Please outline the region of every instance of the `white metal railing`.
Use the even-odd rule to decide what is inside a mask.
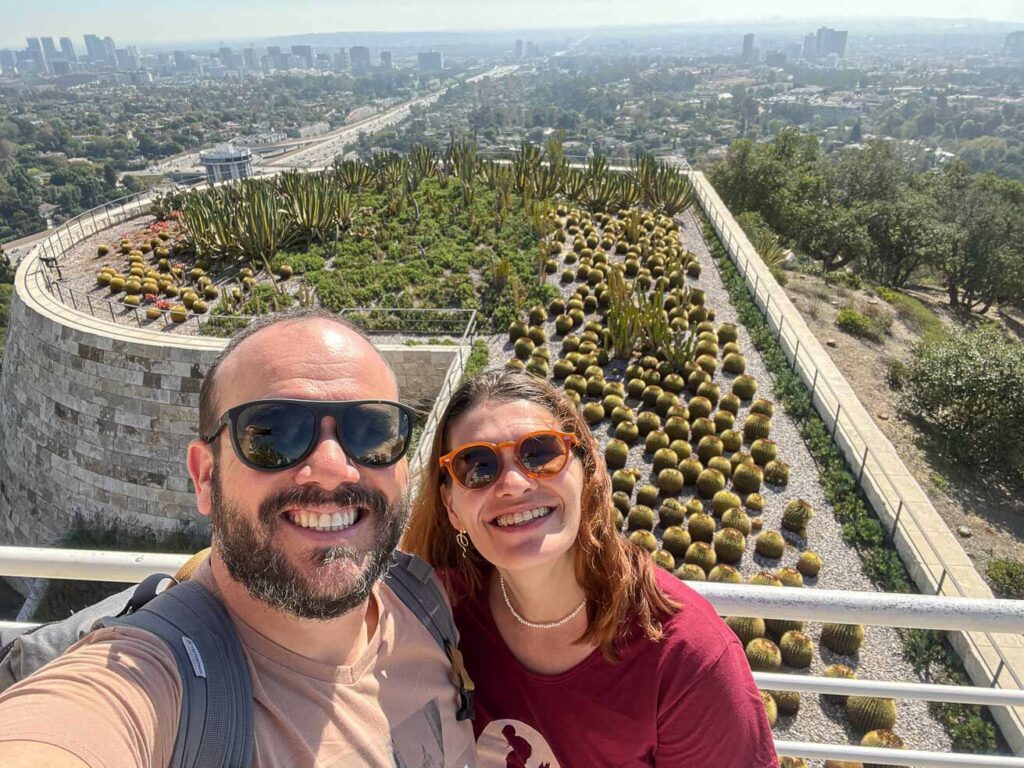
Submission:
[[[720,614],[785,619],[796,619],[902,627],[985,631],[997,633],[1024,633],[1024,601],[964,599],[915,595],[690,582],[690,586],[705,596]],[[136,583],[152,573],[174,573],[188,559],[188,555],[11,547],[0,547],[0,576],[8,576]],[[1024,690],[887,681],[833,679],[795,673],[754,673],[754,680],[763,690],[787,690],[813,694],[864,695],[996,706],[1024,706]],[[995,757],[910,750],[890,750],[838,744],[821,744],[780,740],[774,744],[779,755],[817,759],[846,760],[925,768],[950,768],[968,766],[975,768],[1024,768],[1024,757]],[[31,629],[35,624],[0,621],[0,630]]]

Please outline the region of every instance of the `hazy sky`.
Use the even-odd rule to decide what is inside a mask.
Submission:
[[[25,46],[25,36],[72,36],[80,46],[83,32],[111,35],[121,44],[128,42],[258,37],[309,32],[447,30],[560,27],[607,25],[675,24],[698,21],[737,21],[783,17],[824,18],[837,23],[854,16],[861,18],[905,16],[1024,21],[1024,0],[867,0],[835,6],[821,0],[734,0],[725,3],[701,0],[523,0],[496,2],[492,0],[211,0],[171,0],[167,3],[112,0],[0,0],[0,46]]]

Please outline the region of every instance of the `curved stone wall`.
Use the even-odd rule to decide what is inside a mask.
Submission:
[[[61,539],[76,514],[121,520],[126,523],[168,530],[183,521],[199,521],[185,467],[185,448],[196,433],[199,388],[203,372],[226,342],[222,339],[180,336],[116,325],[79,313],[60,303],[48,292],[35,254],[21,263],[16,276],[6,351],[0,381],[0,541],[7,545],[49,545]],[[380,346],[380,350],[395,368],[404,401],[429,405],[463,357],[456,346]]]

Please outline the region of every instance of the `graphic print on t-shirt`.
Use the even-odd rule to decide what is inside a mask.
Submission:
[[[477,739],[477,763],[480,768],[559,768],[559,765],[545,739],[537,730],[526,724],[514,719],[499,719],[489,723]]]

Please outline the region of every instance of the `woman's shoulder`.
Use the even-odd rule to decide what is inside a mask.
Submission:
[[[740,642],[736,636],[718,615],[709,601],[684,582],[663,569],[655,568],[656,583],[663,593],[679,605],[678,611],[662,622],[664,635],[662,645],[663,653],[676,660],[685,656],[687,663],[714,664],[730,644]]]

